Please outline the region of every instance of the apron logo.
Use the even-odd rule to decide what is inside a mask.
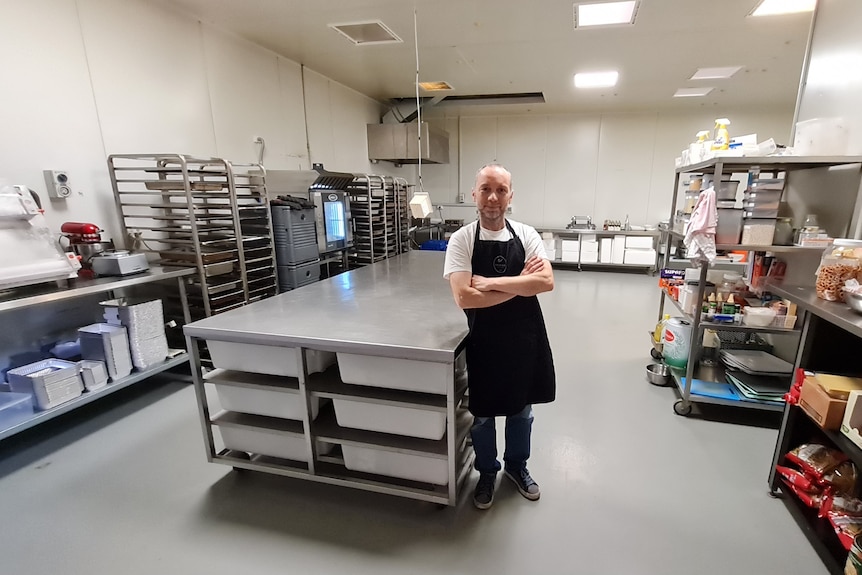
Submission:
[[[507,269],[508,265],[506,258],[501,255],[499,255],[494,258],[493,265],[494,270],[498,273],[505,273]]]

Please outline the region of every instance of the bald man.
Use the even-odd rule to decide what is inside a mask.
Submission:
[[[529,457],[533,417],[532,404],[552,402],[555,397],[555,374],[552,355],[537,294],[554,289],[554,276],[540,237],[533,227],[504,218],[513,196],[511,173],[502,166],[491,163],[478,170],[472,196],[478,208],[478,220],[456,231],[448,242],[443,277],[449,281],[456,304],[466,312],[469,329],[466,349],[469,389],[469,406],[474,418],[471,434],[475,455],[475,467],[480,475],[474,491],[474,506],[487,510],[493,503],[497,472],[502,468],[524,497],[534,501],[540,498],[539,486],[530,475],[526,464]],[[504,466],[497,459],[495,420],[497,416],[506,416]]]

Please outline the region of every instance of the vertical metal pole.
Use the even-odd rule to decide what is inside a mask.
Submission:
[[[186,336],[187,349],[190,355],[190,369],[197,403],[199,418],[204,436],[207,461],[212,462],[215,456],[215,445],[208,402],[206,396],[206,391],[204,387],[204,382],[202,377],[200,356],[198,345],[198,338]]]
[[[300,397],[305,407],[303,411],[302,418],[304,436],[306,443],[306,450],[308,457],[308,472],[315,475],[315,462],[317,458],[317,453],[316,442],[311,427],[312,420],[311,413],[311,396],[307,388],[308,377],[306,348],[302,347],[297,347],[295,351],[296,362],[299,382],[299,389]]]
[[[449,505],[454,507],[457,503],[457,479],[458,471],[457,467],[458,457],[456,442],[457,435],[455,395],[455,368],[454,353],[453,356],[453,361],[446,372],[446,380],[447,400],[446,404],[447,430],[447,449],[448,471],[449,482],[448,489]]]

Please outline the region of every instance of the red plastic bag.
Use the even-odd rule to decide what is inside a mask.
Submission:
[[[813,482],[801,472],[797,470],[782,466],[776,466],[776,470],[787,482],[804,491],[809,492],[820,492],[821,490],[819,486]]]
[[[828,520],[833,527],[843,546],[848,552],[851,548],[855,537],[862,534],[862,517],[855,517],[833,512],[828,512]]]
[[[796,496],[807,506],[818,510],[821,507],[822,495],[818,493],[807,492],[799,488],[791,483],[783,477],[781,479]]]

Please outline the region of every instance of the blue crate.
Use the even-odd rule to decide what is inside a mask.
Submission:
[[[427,240],[420,245],[420,250],[433,251],[446,251],[448,240]]]

